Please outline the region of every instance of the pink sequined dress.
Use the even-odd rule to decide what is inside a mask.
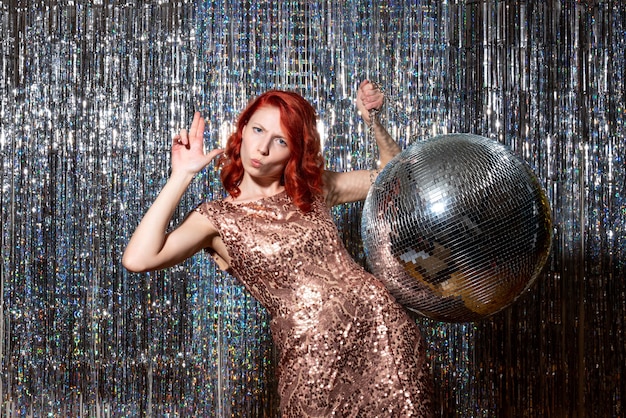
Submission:
[[[391,296],[382,284],[353,260],[340,239],[329,210],[321,199],[315,203],[312,211],[304,213],[297,208],[286,193],[282,192],[274,196],[243,204],[216,201],[202,203],[196,210],[207,217],[218,230],[231,258],[231,271],[267,309],[271,316],[271,332],[280,355],[277,373],[282,417],[432,417],[431,406],[432,386],[423,343],[417,326]]]

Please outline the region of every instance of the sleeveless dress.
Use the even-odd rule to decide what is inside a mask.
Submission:
[[[378,280],[355,262],[342,243],[328,208],[320,196],[309,213],[301,212],[284,191],[276,195],[251,202],[234,204],[221,200],[201,203],[196,209],[217,228],[231,258],[230,272],[266,307],[271,317],[270,329],[280,356],[277,371],[281,413],[283,417],[432,417],[432,385],[423,343],[418,327]]]

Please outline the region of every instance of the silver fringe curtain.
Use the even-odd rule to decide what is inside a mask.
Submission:
[[[620,0],[473,0],[229,2],[225,1],[0,1],[0,124],[1,207],[0,416],[116,417],[135,416],[277,416],[272,346],[265,312],[234,279],[217,271],[202,253],[177,268],[150,274],[128,274],[119,263],[126,240],[168,176],[170,138],[199,109],[208,119],[207,148],[223,142],[248,99],[270,88],[297,89],[318,109],[329,169],[371,167],[377,158],[374,145],[355,112],[353,102],[359,82],[366,77],[382,84],[389,98],[382,118],[403,147],[440,133],[465,132],[488,136],[508,145],[532,165],[549,195],[555,224],[553,253],[543,276],[511,308],[477,323],[450,324],[418,319],[428,344],[440,416],[614,417],[626,414],[626,203],[625,176],[626,138],[626,7]],[[212,167],[198,177],[183,200],[172,224],[203,199],[223,194]],[[361,262],[360,205],[348,205],[333,212],[347,245]]]

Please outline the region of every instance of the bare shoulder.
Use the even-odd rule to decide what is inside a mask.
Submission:
[[[218,233],[217,229],[211,220],[207,215],[207,209],[204,203],[195,209],[188,213],[184,221],[184,223],[188,222],[193,224],[200,228],[203,233],[209,232]]]
[[[207,243],[208,241],[212,241],[215,237],[219,237],[219,230],[212,219],[209,215],[210,211],[210,207],[207,203],[203,203],[190,212],[179,227],[185,227],[189,232],[199,236],[203,242]]]
[[[230,256],[220,234],[219,230],[210,218],[206,216],[206,208],[199,206],[195,211],[190,212],[185,220],[178,229],[184,228],[191,234],[196,235],[199,239],[194,250],[198,251],[203,249],[208,250],[211,255],[222,270],[228,270],[230,266]]]
[[[323,175],[325,199],[328,205],[332,206],[344,203],[359,201],[365,199],[372,183],[372,178],[374,171],[368,170],[353,170],[355,171],[341,172],[325,171]]]

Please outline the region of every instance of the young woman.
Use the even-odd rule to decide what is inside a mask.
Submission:
[[[239,117],[236,131],[229,139],[225,150],[203,151],[204,120],[196,113],[189,132],[183,131],[173,139],[171,176],[135,231],[124,253],[123,264],[129,270],[139,272],[170,267],[206,248],[221,267],[237,277],[268,310],[272,318],[271,332],[280,355],[277,373],[282,417],[384,417],[431,416],[431,380],[418,327],[378,280],[353,261],[340,239],[328,209],[334,205],[364,199],[378,171],[362,170],[339,173],[324,170],[314,108],[298,94],[284,91],[269,91],[250,103]],[[193,177],[221,153],[221,181],[228,194],[224,199],[202,203],[173,231],[166,232],[171,217]],[[383,127],[370,119],[369,110],[383,105],[383,94],[371,83],[365,80],[359,87],[357,105],[366,123],[372,122],[382,167],[400,150]]]

